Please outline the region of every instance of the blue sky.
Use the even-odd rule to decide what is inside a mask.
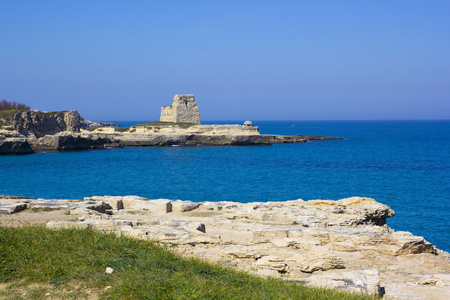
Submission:
[[[379,119],[450,119],[450,1],[212,1],[120,1],[80,0],[48,1],[0,0],[0,99],[22,102],[41,110],[77,110],[89,120],[159,120],[160,107],[171,104],[174,94],[195,94],[202,120],[348,120]]]

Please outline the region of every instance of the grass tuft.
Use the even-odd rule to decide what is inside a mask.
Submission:
[[[30,211],[35,212],[47,212],[55,210],[60,210],[60,208],[56,207],[34,207],[30,209],[32,210]]]
[[[63,229],[53,230],[40,226],[10,228],[0,226],[0,284],[9,288],[0,289],[0,298],[5,297],[19,299],[43,299],[48,292],[53,298],[66,299],[86,298],[88,294],[95,294],[101,299],[373,299],[362,295],[345,293],[340,291],[311,288],[274,279],[265,279],[225,267],[204,262],[194,258],[186,259],[176,255],[168,248],[151,242],[84,229]],[[112,274],[105,273],[107,266],[115,269]]]
[[[185,123],[165,122],[157,121],[155,122],[151,122],[140,124],[135,125],[131,127],[130,127],[115,128],[115,131],[120,132],[125,132],[133,129],[132,127],[145,127],[143,126],[149,127],[153,126],[157,127],[176,126],[186,129],[192,126],[198,125],[199,124],[191,123]],[[97,128],[92,129],[93,130]]]
[[[198,125],[199,124],[191,123],[183,123],[167,122],[158,121],[154,122],[148,122],[148,123],[133,125],[136,126],[178,126],[182,128],[188,128],[192,126]]]

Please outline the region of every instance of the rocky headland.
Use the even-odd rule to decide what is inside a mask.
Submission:
[[[50,228],[72,227],[87,228],[132,236],[141,239],[155,240],[160,243],[171,245],[175,251],[184,256],[193,256],[216,262],[264,276],[281,278],[289,281],[333,288],[340,288],[397,299],[450,299],[450,254],[438,249],[423,238],[404,231],[395,231],[386,224],[386,219],[395,215],[394,211],[389,207],[369,198],[353,197],[336,201],[324,200],[244,203],[228,202],[197,202],[161,199],[151,200],[136,196],[99,196],[87,197],[82,200],[50,200],[0,196],[0,212],[5,213],[0,219],[2,226],[15,226],[40,223]]]
[[[0,112],[0,154],[25,154],[37,151],[56,151],[94,149],[103,149],[130,146],[165,146],[178,145],[182,146],[203,145],[217,146],[232,145],[270,145],[274,143],[297,143],[315,140],[334,140],[340,138],[332,137],[311,136],[301,135],[288,136],[278,135],[264,135],[260,134],[257,127],[250,125],[202,125],[191,123],[156,122],[127,128],[118,128],[111,126],[101,127],[102,123],[86,122],[77,111],[49,112],[26,111],[11,111],[7,112]],[[197,120],[193,117],[185,117],[189,120]],[[164,112],[168,119],[167,108]],[[170,111],[178,112],[180,110],[172,109]],[[180,113],[176,116],[180,118]]]

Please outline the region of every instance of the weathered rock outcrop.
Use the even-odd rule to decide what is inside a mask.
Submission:
[[[33,153],[34,151],[24,136],[19,134],[15,131],[8,130],[0,131],[0,154],[26,154]]]
[[[200,124],[200,119],[199,110],[197,104],[195,100],[194,95],[175,95],[171,106],[162,107],[160,121],[162,122],[185,123],[189,123]]]
[[[25,136],[32,136],[39,138],[48,135],[52,135],[63,131],[74,132],[80,132],[80,116],[78,112],[74,111],[50,112],[28,111],[24,111],[15,113],[11,123],[12,128]]]
[[[96,134],[72,134],[64,132],[53,135],[49,135],[42,137],[38,139],[29,138],[28,140],[32,148],[37,151],[59,151],[76,150],[99,149],[103,149],[116,146],[116,145],[111,139],[102,137]]]
[[[30,145],[25,138],[1,138],[0,136],[0,154],[27,154],[34,153],[34,151]]]
[[[82,117],[81,116],[80,127],[82,129],[90,129],[94,128],[111,126],[115,127],[120,126],[120,124],[112,122],[97,122],[86,120]]]
[[[124,234],[143,239],[155,240],[163,244],[176,245],[173,249],[182,255],[193,256],[225,264],[264,276],[272,276],[291,281],[321,286],[342,288],[365,293],[405,299],[450,299],[450,254],[437,249],[422,237],[414,236],[410,232],[394,231],[385,224],[386,219],[395,215],[389,207],[369,198],[354,197],[335,201],[327,200],[293,201],[258,203],[172,201],[165,199],[151,200],[136,196],[92,196],[83,200],[0,199],[0,211],[4,213],[15,213],[27,207],[48,207],[70,209],[71,221],[50,221],[46,226],[51,228],[68,227],[88,228]]]

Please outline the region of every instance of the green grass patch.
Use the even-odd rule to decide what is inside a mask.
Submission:
[[[30,209],[32,210],[30,211],[35,212],[47,212],[55,210],[60,210],[60,208],[58,207],[34,207]]]
[[[21,287],[30,287],[27,294],[23,299],[44,299],[47,292],[60,298],[73,299],[84,298],[92,290],[102,299],[374,299],[363,295],[346,293],[339,291],[314,288],[273,279],[265,279],[218,265],[214,265],[195,259],[186,259],[176,255],[167,248],[151,242],[89,230],[71,229],[50,230],[40,226],[11,228],[0,227],[0,283],[10,287],[0,290],[0,298],[5,297],[22,299]],[[112,267],[115,271],[111,274],[105,273],[106,267]]]
[[[14,115],[14,113],[18,112],[22,112],[19,110],[3,110],[1,111],[0,112],[0,116],[8,115],[12,115],[10,114]]]
[[[0,121],[0,127],[2,127],[6,125],[10,125],[12,123],[15,113],[20,112],[16,110],[3,110],[5,111],[0,111],[0,119],[2,119],[2,121]]]
[[[132,127],[161,127],[174,126],[178,126],[185,129],[190,127],[193,126],[197,125],[199,124],[191,123],[184,123],[166,122],[157,121],[155,122],[151,122],[140,124],[135,125]],[[122,128],[115,128],[115,131],[118,132],[122,132],[129,131],[131,127],[124,127]]]
[[[129,127],[122,127],[118,128],[115,128],[115,131],[118,132],[124,132],[129,130],[131,128]]]
[[[191,123],[184,123],[166,122],[157,121],[155,122],[150,122],[142,124],[134,125],[137,126],[163,126],[161,127],[168,126],[178,126],[182,128],[188,128],[192,126],[198,125],[199,124]]]
[[[6,126],[11,124],[14,118],[14,115],[19,112],[24,112],[24,110],[2,110],[4,111],[0,111],[0,119],[2,119],[5,121],[0,121],[0,127]]]
[[[22,112],[24,112],[24,110],[2,110],[4,111],[0,111],[0,118],[10,118],[14,117],[15,113]]]

